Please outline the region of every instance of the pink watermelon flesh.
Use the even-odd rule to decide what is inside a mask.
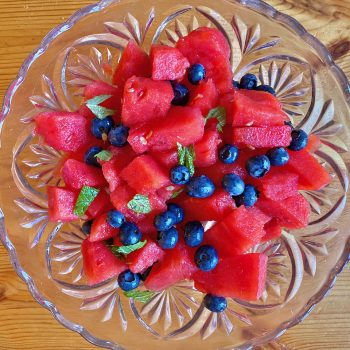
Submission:
[[[250,301],[256,300],[260,298],[265,288],[267,269],[267,256],[260,253],[251,253],[253,254],[238,255],[220,260],[216,268],[209,272],[198,271],[194,275],[195,287],[199,290],[205,293],[209,293],[226,297],[231,297],[243,300]]]
[[[53,187],[49,186],[47,189],[48,203],[48,212],[50,221],[57,222],[69,222],[79,219],[74,213],[74,209],[76,201],[78,196],[78,192],[70,190],[65,188],[59,187]]]
[[[123,101],[122,116],[122,122],[127,126],[138,126],[144,123],[148,123],[154,119],[163,118],[166,116],[171,106],[171,101],[173,100],[174,96],[173,90],[170,82],[162,81],[154,81],[148,78],[131,77],[125,84]]]
[[[122,272],[128,269],[127,265],[122,261],[117,258],[103,242],[92,242],[86,238],[82,245],[83,267],[85,276],[89,285],[94,285],[105,281],[113,277],[118,276]]]
[[[261,242],[267,242],[276,239],[280,237],[282,233],[282,230],[280,225],[277,219],[273,218],[273,219],[266,223],[264,227],[266,234],[262,237]]]
[[[158,152],[158,151],[150,153],[153,158],[162,165],[168,170],[169,170],[178,164],[178,151],[175,149],[170,151]]]
[[[207,80],[209,81],[202,81],[199,85],[195,87],[190,97],[189,106],[199,108],[204,116],[206,116],[210,110],[218,106],[218,100],[219,96],[215,85],[212,79]]]
[[[107,214],[105,213],[93,221],[93,222],[89,239],[92,242],[97,242],[106,240],[114,237],[118,234],[119,230],[112,227],[107,221]]]
[[[196,156],[194,163],[195,167],[207,167],[214,164],[218,161],[218,147],[221,142],[220,133],[215,129],[206,129],[202,139],[194,145],[194,148]]]
[[[172,47],[161,45],[152,45],[150,56],[151,61],[152,65],[152,80],[181,80],[186,73],[187,68],[189,68],[190,64],[186,58],[182,54],[178,49]]]
[[[87,210],[86,215],[91,219],[95,218],[103,214],[103,213],[113,209],[114,208],[110,201],[110,198],[108,193],[103,189],[101,189],[99,193],[95,199],[91,204]]]

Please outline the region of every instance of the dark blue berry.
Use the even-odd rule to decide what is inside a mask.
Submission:
[[[172,226],[176,224],[177,218],[177,217],[173,212],[168,210],[168,211],[162,213],[158,215],[154,218],[154,225],[158,232],[159,231],[164,231],[169,230]]]
[[[229,144],[225,144],[219,151],[219,159],[225,164],[231,164],[235,162],[237,160],[239,152],[237,147],[234,146]]]
[[[270,162],[269,158],[265,155],[258,155],[260,156],[255,156],[249,159],[246,164],[246,168],[249,174],[250,175],[255,178],[260,178],[266,175],[267,173],[270,169]]]
[[[123,214],[120,212],[116,210],[112,210],[108,212],[107,217],[107,221],[112,227],[116,228],[120,228],[123,223],[125,222],[125,218]]]
[[[267,156],[269,159],[272,166],[282,166],[288,163],[289,159],[289,155],[286,149],[282,147],[276,147],[278,148],[274,148],[270,149],[267,153]]]
[[[244,191],[240,196],[234,197],[235,202],[237,206],[238,207],[243,205],[246,207],[251,207],[255,204],[258,199],[258,198],[259,193],[258,192],[254,186],[248,184],[247,186],[246,184]]]
[[[181,223],[184,219],[185,214],[183,209],[178,205],[174,203],[168,203],[167,206],[168,211],[171,211],[176,216],[176,220],[175,224],[177,224]]]
[[[192,178],[188,183],[187,186],[187,194],[192,197],[199,198],[205,198],[209,197],[213,194],[215,190],[215,186],[213,182],[207,176],[203,175],[201,176]]]
[[[195,64],[191,66],[188,71],[188,79],[190,83],[194,85],[198,85],[200,82],[201,81],[205,79],[206,74],[205,67],[201,64]]]
[[[127,141],[129,134],[129,128],[121,124],[119,125],[114,127],[109,131],[108,135],[108,139],[111,144],[112,145],[116,147],[122,147],[126,145],[128,141]]]
[[[232,82],[232,86],[236,89],[239,89],[240,87],[240,83],[237,81],[233,80]]]
[[[140,283],[140,278],[138,274],[135,274],[129,270],[127,270],[123,272],[118,276],[118,283],[120,288],[124,291],[130,291],[135,289],[138,288],[138,287]]]
[[[89,235],[91,233],[91,229],[93,221],[94,220],[91,220],[84,222],[81,228],[82,232],[86,235]]]
[[[171,103],[173,105],[180,106],[184,106],[188,103],[190,95],[189,96],[189,91],[187,87],[185,85],[177,83],[173,82],[175,83],[172,83],[173,93],[174,91],[174,97]]]
[[[246,89],[251,90],[256,88],[258,83],[257,77],[253,74],[247,74],[243,76],[240,81],[240,88],[242,89]]]
[[[245,186],[244,182],[243,181],[238,175],[231,173],[223,176],[222,181],[222,186],[224,190],[228,192],[231,196],[237,196],[242,194],[244,190]]]
[[[217,266],[218,262],[218,255],[216,250],[214,247],[207,245],[206,245],[199,247],[195,254],[195,263],[198,268],[203,271],[207,272],[212,270]]]
[[[92,147],[85,153],[84,158],[84,162],[89,165],[91,165],[97,167],[101,167],[96,156],[99,153],[103,150],[101,147],[95,146],[93,147]]]
[[[207,294],[204,298],[204,306],[210,311],[219,313],[224,311],[227,307],[227,302],[226,298],[217,296],[211,294]]]
[[[170,229],[163,231],[159,231],[158,234],[157,239],[160,246],[164,249],[173,249],[176,245],[178,243],[178,239],[179,237],[177,229],[175,227],[171,227]]]
[[[108,117],[103,119],[95,118],[93,119],[91,123],[91,131],[94,136],[99,139],[103,139],[103,135],[107,136],[110,131],[114,125],[114,120],[110,117]]]
[[[182,165],[179,165],[171,169],[170,174],[170,176],[172,183],[179,185],[183,185],[189,182],[191,175],[189,170],[186,166]]]
[[[202,243],[204,235],[204,229],[202,224],[198,221],[191,221],[186,223],[184,232],[184,236],[185,242],[188,246],[192,247],[196,247],[200,245]]]
[[[276,92],[271,86],[267,85],[261,85],[256,87],[256,90],[259,91],[267,92],[275,96],[276,96]]]
[[[292,138],[291,144],[289,145],[289,149],[293,150],[294,151],[299,151],[303,149],[307,146],[308,142],[308,136],[306,132],[300,129],[294,129],[291,134]]]
[[[125,246],[133,245],[138,243],[141,239],[142,235],[137,225],[133,223],[129,222],[126,222],[121,225],[119,233],[119,236],[121,243]]]

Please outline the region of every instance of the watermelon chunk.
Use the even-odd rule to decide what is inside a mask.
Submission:
[[[302,195],[298,194],[298,195],[290,197],[281,201],[275,201],[262,197],[257,201],[256,206],[262,211],[268,215],[277,219],[280,225],[287,228],[292,229],[302,228],[307,226],[309,221],[310,213],[311,212],[309,203],[307,201]]]
[[[91,133],[90,133],[88,120],[84,117],[76,113],[64,112],[46,112],[36,116],[35,120],[36,126],[36,133],[40,135],[44,138],[46,144],[58,150],[69,152],[76,152],[88,144],[91,139]]]
[[[131,146],[136,153],[143,153],[150,150],[157,151],[164,151],[178,148],[177,147],[177,143],[188,146],[198,141],[203,137],[204,131],[204,119],[199,109],[188,107],[172,107],[166,118],[149,123],[148,124],[138,128],[132,128],[130,131],[128,140]]]
[[[65,183],[67,187],[78,190],[82,188],[83,186],[100,187],[107,185],[107,183],[103,175],[101,170],[95,167],[87,165],[88,164],[73,159],[69,159],[65,161],[62,170],[62,176]]]
[[[135,41],[130,40],[127,45],[123,52],[122,56],[116,69],[113,78],[113,84],[119,88],[123,90],[125,84],[127,80],[133,76],[144,77],[151,77],[151,63],[148,55],[139,47]]]
[[[91,219],[95,218],[103,214],[103,213],[113,209],[114,208],[110,201],[110,198],[108,193],[103,189],[101,189],[97,196],[91,204],[87,210],[86,215]]]
[[[194,164],[197,167],[207,167],[214,164],[218,161],[218,147],[221,142],[221,139],[219,133],[216,129],[206,129],[202,139],[194,145],[195,155],[196,153],[196,158]]]
[[[321,141],[320,137],[314,134],[310,134],[308,137],[308,141],[307,145],[304,150],[309,151],[307,152],[313,153],[317,151],[320,147],[321,145]]]
[[[266,234],[262,237],[261,242],[267,242],[276,239],[280,237],[282,233],[282,230],[280,225],[277,219],[273,218],[273,219],[266,223],[264,227]]]
[[[161,152],[152,152],[150,153],[155,160],[161,164],[167,169],[169,170],[178,164],[178,151],[174,149],[174,150],[167,151]]]
[[[268,127],[233,127],[233,141],[236,146],[240,148],[247,147],[262,148],[285,147],[289,146],[291,142],[291,128],[288,126],[272,126]]]
[[[117,276],[122,272],[128,269],[127,265],[123,261],[118,259],[109,249],[103,242],[92,242],[86,238],[82,245],[83,267],[85,276],[89,285],[94,285],[100,283],[109,279]]]
[[[215,85],[212,79],[207,80],[209,81],[202,81],[199,85],[195,86],[194,91],[193,89],[192,95],[190,92],[190,97],[189,106],[199,108],[205,117],[211,109],[217,107],[218,103],[218,99],[219,95]]]
[[[61,187],[53,187],[49,186],[47,189],[48,203],[48,213],[50,221],[57,222],[70,222],[79,218],[74,213],[74,209],[78,194],[77,192]]]
[[[158,118],[164,118],[168,112],[171,106],[171,102],[175,96],[170,82],[160,81],[153,81],[152,79],[146,78],[132,77],[125,83],[122,113],[122,123],[129,127],[146,123]]]
[[[299,189],[310,190],[319,190],[326,186],[331,182],[331,178],[329,174],[326,170],[318,161],[312,154],[305,150],[294,152],[296,151],[288,151],[290,157],[289,161],[285,167],[291,171],[296,172],[299,176]]]
[[[157,190],[163,187],[171,184],[169,177],[165,169],[150,156],[148,155],[143,155],[136,158],[127,166],[121,171],[120,176],[126,182],[138,193],[144,194],[148,194]],[[141,174],[143,176],[137,176],[137,174]]]
[[[127,256],[127,263],[130,270],[134,273],[140,273],[144,272],[147,268],[151,266],[155,263],[162,260],[166,253],[153,241],[148,239],[146,244],[143,248],[136,251],[132,253]]]
[[[89,238],[90,242],[97,242],[107,240],[107,239],[115,237],[118,233],[120,229],[113,228],[107,221],[107,213],[104,213],[99,217],[94,220],[91,228],[91,232]]]
[[[188,60],[182,54],[178,49],[172,47],[161,45],[152,45],[150,56],[152,64],[152,80],[181,80],[186,73],[187,68],[189,68],[190,64]]]
[[[267,263],[268,259],[266,255],[259,253],[254,253],[250,254],[240,255],[220,260],[216,268],[209,272],[198,271],[194,274],[195,288],[203,292],[221,296],[237,298],[248,301],[256,300],[260,298],[265,288],[267,269]]]

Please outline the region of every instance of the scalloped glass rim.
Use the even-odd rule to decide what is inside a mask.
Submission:
[[[314,48],[334,75],[342,88],[346,101],[350,106],[350,85],[344,73],[335,63],[326,47],[317,39],[306,31],[304,27],[297,21],[293,18],[279,12],[271,6],[259,0],[225,0],[231,2],[238,3],[258,12],[277,21],[289,27],[297,34],[308,44]],[[54,39],[71,28],[82,18],[90,14],[101,11],[117,0],[103,0],[98,3],[86,7],[79,10],[65,22],[55,28],[45,36],[40,46],[30,54],[21,67],[18,75],[9,88],[5,95],[0,117],[0,132],[4,121],[9,112],[12,99],[15,93],[24,80],[25,75],[34,61],[46,51],[49,46]],[[9,239],[6,232],[4,222],[4,216],[0,208],[0,239],[5,247],[8,251],[13,266],[18,275],[22,278],[27,285],[30,292],[36,301],[51,312],[54,317],[63,325],[69,329],[79,333],[88,341],[97,346],[118,350],[122,350],[123,348],[110,342],[95,338],[83,327],[77,324],[71,322],[64,318],[53,304],[49,301],[44,299],[36,287],[31,277],[22,268],[19,263],[15,247]],[[323,286],[321,290],[309,300],[301,311],[291,320],[282,324],[274,331],[254,341],[254,345],[260,345],[280,336],[289,328],[299,323],[310,313],[314,306],[326,296],[333,286],[336,280],[337,276],[343,269],[350,259],[350,240],[348,240],[345,246],[341,257],[330,273],[329,279]],[[245,344],[244,348],[252,346],[253,344]]]

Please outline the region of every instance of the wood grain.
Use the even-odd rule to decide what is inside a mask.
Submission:
[[[51,314],[38,305],[31,297],[24,283],[17,277],[11,266],[5,249],[0,245],[0,350],[42,350],[55,349],[60,350],[75,349],[86,350],[95,348],[76,334],[67,330],[52,318]],[[87,0],[14,0],[0,0],[0,100],[1,102],[7,87],[15,77],[23,61],[53,27],[61,23],[75,11],[81,7],[93,3]],[[350,349],[350,268],[348,267],[339,277],[336,285],[327,299],[320,303],[309,317],[301,324],[288,331],[288,332],[270,348],[306,350]],[[350,76],[350,0],[267,0],[279,10],[294,17],[329,48],[340,67]]]

